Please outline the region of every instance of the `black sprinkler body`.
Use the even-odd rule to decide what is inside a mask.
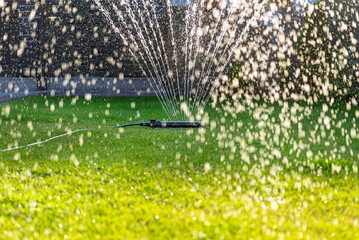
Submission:
[[[141,123],[141,126],[147,126],[153,128],[198,128],[205,127],[205,124],[199,121],[161,121],[153,119],[152,119],[147,123]]]

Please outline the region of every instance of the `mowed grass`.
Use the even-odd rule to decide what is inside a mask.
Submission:
[[[207,109],[207,128],[198,130],[172,129],[152,129],[143,127],[109,130],[104,128],[121,124],[147,121],[152,118],[164,120],[166,116],[156,98],[93,98],[90,102],[82,98],[31,97],[0,105],[0,149],[21,146],[73,130],[84,128],[95,128],[99,130],[81,132],[53,140],[42,145],[0,153],[0,239],[359,239],[359,233],[359,152],[358,123],[359,111],[357,107],[339,104],[328,107],[320,103],[309,105],[303,102],[280,102],[272,104],[261,101],[244,101]]]

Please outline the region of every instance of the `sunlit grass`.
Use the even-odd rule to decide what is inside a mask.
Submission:
[[[359,238],[359,195],[358,158],[359,152],[358,125],[359,109],[343,104],[328,107],[322,104],[309,105],[299,102],[278,103],[244,102],[208,110],[208,127],[201,130],[155,129],[140,127],[111,130],[103,130],[108,126],[166,118],[156,98],[117,98],[107,99],[97,98],[87,101],[82,98],[49,98],[33,97],[0,105],[0,149],[24,145],[72,130],[83,128],[95,128],[101,130],[78,133],[51,141],[43,145],[7,152],[0,152],[0,226],[2,239],[112,239],[198,239],[308,239],[354,239]]]

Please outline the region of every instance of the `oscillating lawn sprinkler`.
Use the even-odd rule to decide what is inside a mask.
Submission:
[[[153,128],[198,128],[205,127],[205,124],[199,121],[161,121],[153,119],[150,120],[150,121],[146,123],[147,122],[140,123],[140,126],[147,126]]]

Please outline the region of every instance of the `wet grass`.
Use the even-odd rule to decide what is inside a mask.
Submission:
[[[33,97],[0,105],[0,149],[31,143],[72,130],[83,128],[96,128],[101,130],[82,132],[54,140],[45,144],[8,152],[0,152],[0,226],[2,239],[228,239],[359,239],[359,178],[358,174],[359,156],[358,124],[359,110],[344,104],[332,106],[327,109],[323,104],[308,105],[302,102],[282,102],[271,104],[260,101],[226,105],[213,109],[208,108],[208,125],[206,129],[198,130],[151,129],[143,127],[109,130],[103,130],[107,126],[113,126],[131,122],[147,121],[152,118],[166,119],[156,98],[95,98],[90,101],[80,98]]]

